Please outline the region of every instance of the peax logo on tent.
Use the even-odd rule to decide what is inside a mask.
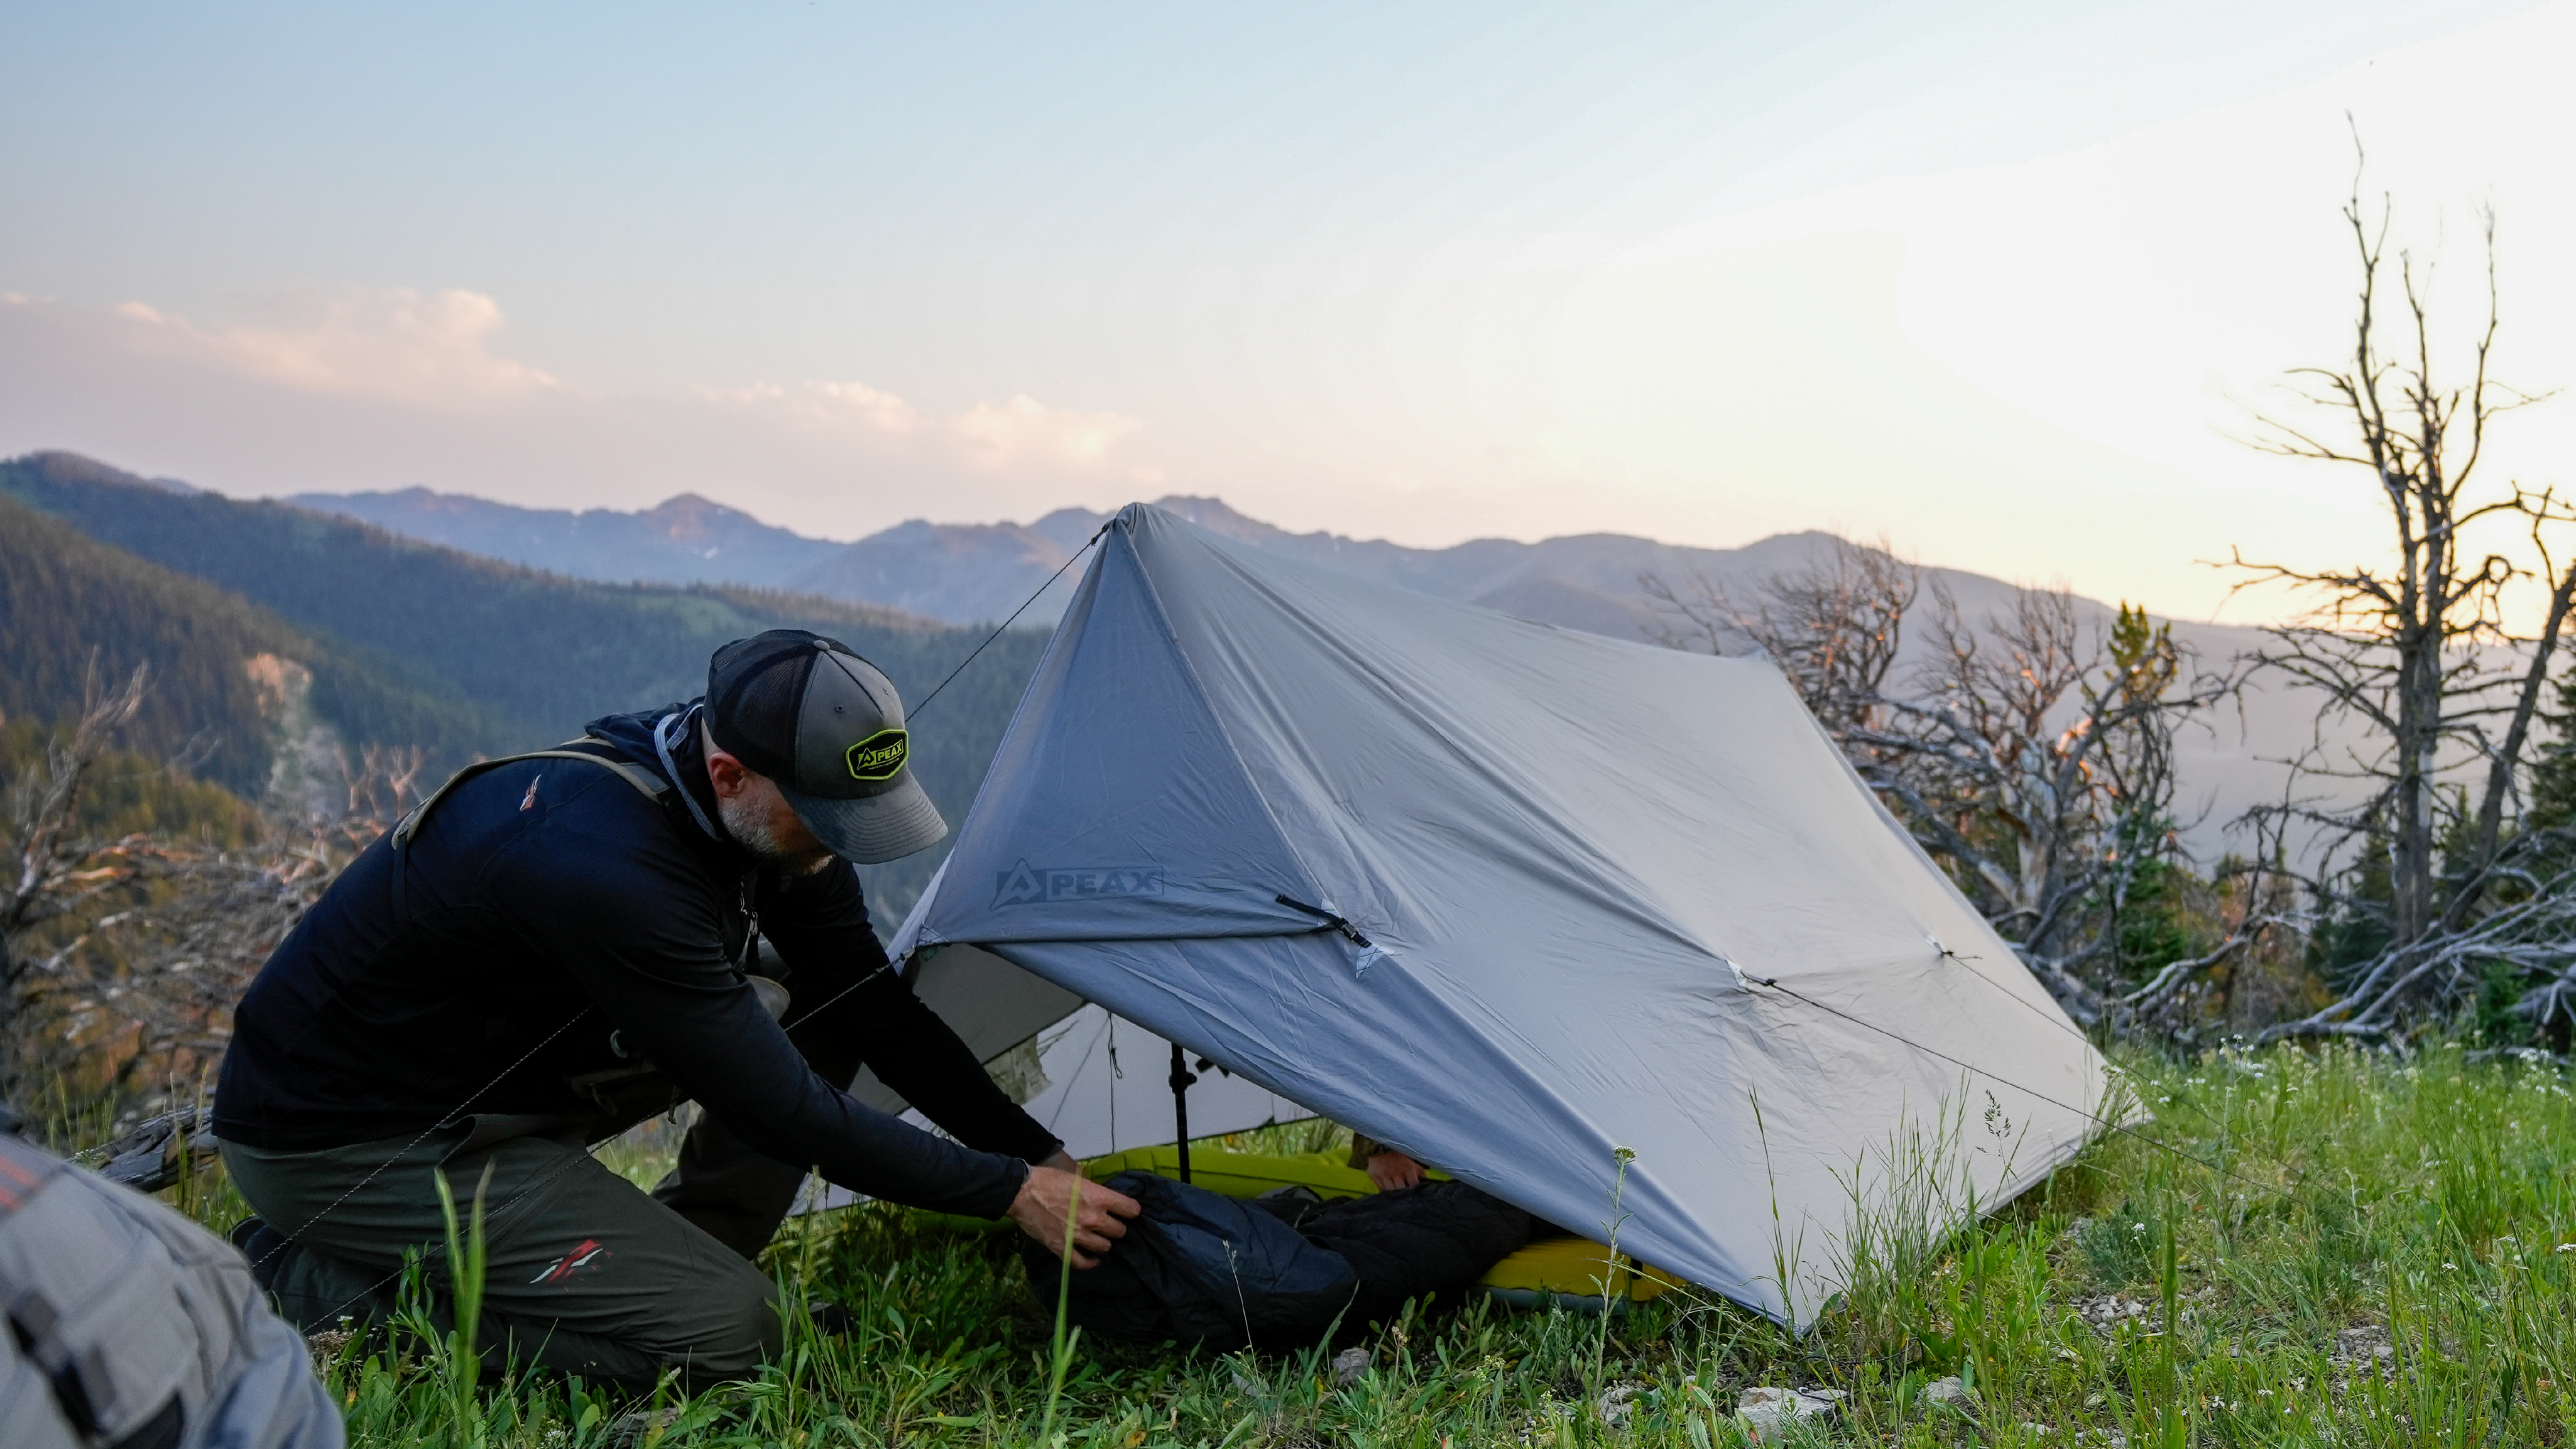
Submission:
[[[996,907],[1038,903],[1133,897],[1159,897],[1163,891],[1163,876],[1159,868],[1131,867],[1033,867],[1023,859],[1008,870],[997,873]]]

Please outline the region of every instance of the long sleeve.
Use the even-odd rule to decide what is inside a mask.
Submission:
[[[890,968],[872,927],[853,871],[844,865],[785,883],[763,918],[764,930],[792,970],[791,1036],[819,1072],[835,1081],[848,1081],[862,1064],[951,1135],[969,1146],[1035,1163],[1053,1156],[1063,1144],[999,1089],[953,1029],[913,994],[908,980]]]
[[[558,849],[523,859],[496,881],[502,901],[538,950],[564,966],[615,1025],[628,1051],[646,1057],[752,1147],[783,1162],[812,1162],[829,1180],[863,1193],[926,1208],[990,1217],[1004,1214],[1029,1170],[1021,1159],[948,1142],[856,1101],[818,1075],[725,957],[723,919],[683,859],[660,863],[649,846],[586,857]]]

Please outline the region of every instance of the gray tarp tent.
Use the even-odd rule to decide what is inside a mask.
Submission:
[[[1342,576],[1254,550],[1140,504],[1114,519],[1059,626],[945,863],[892,946],[987,1056],[1091,1003],[1182,1044],[1268,1091],[1363,1130],[1564,1227],[1601,1237],[1617,1203],[1622,1248],[1730,1298],[1802,1327],[1837,1286],[1855,1210],[1952,1216],[2014,1195],[2072,1155],[2094,1130],[2106,1080],[2092,1049],[1996,935],[1861,785],[1768,660],[1695,655],[1540,625]],[[1936,1194],[1902,1190],[1925,1145],[1942,1153]]]

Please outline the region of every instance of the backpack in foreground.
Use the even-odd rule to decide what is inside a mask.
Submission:
[[[0,1336],[0,1444],[18,1449],[343,1449],[345,1427],[317,1378],[304,1339],[272,1312],[240,1254],[170,1208],[61,1161],[0,1127],[0,1310],[9,1326]]]

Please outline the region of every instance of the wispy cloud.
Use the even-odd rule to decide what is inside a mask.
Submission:
[[[557,378],[491,350],[505,320],[495,299],[473,291],[396,288],[377,291],[350,289],[300,298],[274,309],[287,314],[272,325],[208,329],[139,301],[124,302],[108,313],[125,335],[112,340],[139,352],[240,372],[304,390],[376,397],[430,407],[468,406],[517,399],[562,388]]]
[[[63,446],[238,493],[281,493],[422,485],[560,506],[638,506],[682,490],[706,492],[809,531],[851,535],[929,512],[948,519],[1040,512],[1073,500],[1106,505],[1162,471],[1135,450],[1141,419],[1017,394],[943,411],[855,379],[708,385],[664,395],[622,394],[589,387],[508,355],[503,307],[481,292],[398,289],[330,291],[271,303],[255,323],[207,326],[139,300],[101,309],[0,292],[0,452]]]
[[[1024,468],[1090,470],[1109,463],[1116,445],[1142,428],[1140,420],[1117,413],[1057,407],[1019,393],[1000,403],[984,402],[952,414],[931,414],[895,394],[862,383],[820,381],[794,386],[767,384],[736,388],[701,388],[700,397],[738,414],[825,434],[856,434],[875,442],[898,440],[943,458],[993,472]]]

